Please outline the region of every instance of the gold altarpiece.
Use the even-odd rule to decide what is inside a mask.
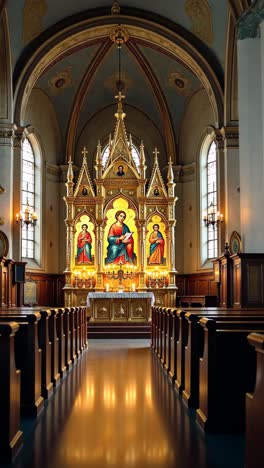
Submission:
[[[65,305],[86,305],[88,292],[116,292],[154,292],[155,304],[163,306],[172,306],[176,304],[175,231],[175,205],[177,201],[171,158],[168,163],[167,184],[164,183],[159,167],[157,148],[154,152],[154,163],[150,179],[146,181],[146,168],[143,142],[140,147],[139,164],[136,165],[132,155],[132,139],[127,137],[124,120],[125,116],[122,103],[123,95],[119,92],[114,136],[109,138],[109,157],[103,166],[100,141],[98,142],[95,166],[96,177],[93,184],[88,170],[85,147],[83,151],[83,161],[78,180],[74,183],[72,160],[69,161],[66,186],[68,195],[64,198],[67,210],[66,222],[67,236],[66,255],[67,263],[65,271]]]

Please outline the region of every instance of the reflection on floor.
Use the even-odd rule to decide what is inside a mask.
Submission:
[[[215,436],[205,437],[195,423],[194,414],[187,410],[169,382],[158,361],[151,351],[149,340],[90,340],[88,350],[62,383],[34,425],[29,421],[23,423],[24,437],[24,446],[12,467],[17,468],[62,468],[103,468],[108,467],[163,468],[242,468],[244,464],[244,441],[242,436]]]

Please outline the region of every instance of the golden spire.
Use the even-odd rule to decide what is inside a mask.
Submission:
[[[117,99],[118,99],[118,106],[117,113],[115,113],[115,117],[118,119],[124,120],[124,119],[126,115],[123,111],[122,104],[122,99],[126,98],[124,97],[126,96],[122,94],[120,90],[118,93],[119,94],[114,97]]]
[[[168,170],[167,177],[168,183],[173,183],[174,181],[174,175],[172,165],[171,155],[169,158],[168,166]]]
[[[71,155],[70,155],[68,163],[69,167],[68,165],[67,177],[67,181],[69,182],[72,182],[73,180],[73,173],[72,164]]]

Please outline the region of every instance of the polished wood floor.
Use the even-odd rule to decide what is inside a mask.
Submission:
[[[160,468],[244,468],[244,441],[242,436],[204,436],[196,424],[194,414],[188,411],[169,382],[156,357],[151,350],[149,340],[89,340],[89,348],[57,390],[36,422],[24,421],[23,426],[25,437],[24,447],[12,466],[18,468],[26,467],[31,468],[105,468],[109,467]]]

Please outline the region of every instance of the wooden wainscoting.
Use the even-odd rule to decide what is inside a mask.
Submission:
[[[65,278],[64,274],[33,273],[26,272],[26,281],[31,281],[36,283],[36,304],[44,306],[51,306],[56,307],[64,305],[64,293],[63,288],[65,284]]]
[[[183,274],[185,275],[178,274],[176,278],[176,283],[178,288],[177,293],[177,299],[181,296],[202,296],[215,298],[212,302],[213,303],[219,299],[218,283],[214,282],[214,275],[213,271],[211,272],[202,272],[190,274]]]

